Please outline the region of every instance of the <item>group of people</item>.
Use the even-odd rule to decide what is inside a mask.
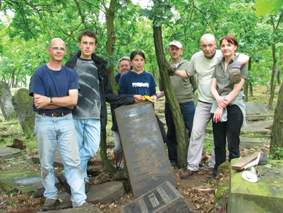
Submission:
[[[163,94],[156,92],[156,84],[152,74],[144,70],[146,56],[143,51],[137,50],[131,52],[130,57],[122,57],[119,61],[118,67],[120,72],[115,78],[119,86],[118,94],[113,93],[110,81],[107,74],[107,62],[95,54],[97,37],[92,31],[87,30],[81,33],[78,39],[79,51],[64,66],[62,62],[67,48],[61,38],[54,38],[50,41],[48,49],[49,55],[49,62],[36,70],[30,81],[30,94],[33,98],[34,102],[33,108],[36,113],[35,124],[35,130],[39,151],[45,201],[42,210],[55,209],[58,204],[58,193],[55,183],[55,177],[53,165],[55,150],[59,148],[64,168],[64,174],[71,190],[71,198],[73,207],[79,207],[87,205],[85,188],[89,180],[87,173],[87,163],[98,151],[102,130],[105,130],[107,115],[105,100],[111,104],[112,109],[122,105],[138,103],[148,100],[155,101]],[[178,41],[169,42],[168,50],[173,71],[170,77],[171,84],[180,106],[186,128],[188,129],[190,140],[188,151],[188,160],[187,169],[181,173],[181,178],[186,178],[198,171],[201,158],[206,126],[212,116],[215,148],[215,166],[212,160],[213,171],[215,175],[219,165],[226,160],[225,146],[227,138],[230,160],[239,156],[239,136],[245,113],[242,89],[245,79],[248,56],[236,53],[238,44],[234,37],[229,35],[222,38],[220,42],[221,51],[216,50],[216,38],[211,34],[204,34],[200,40],[201,51],[193,55],[190,61],[182,59],[183,45]],[[176,140],[176,132],[169,103],[165,101],[165,115],[167,127],[167,134],[165,140],[168,147],[168,155],[172,165],[177,163]],[[121,160],[121,147],[118,130],[113,112],[113,133],[115,145],[114,152],[115,156]],[[194,101],[194,90],[198,90],[198,99],[196,107]]]

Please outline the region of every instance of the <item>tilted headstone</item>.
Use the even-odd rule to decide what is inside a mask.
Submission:
[[[187,213],[191,212],[187,205],[182,196],[170,182],[165,182],[157,187],[151,191],[150,191],[138,198],[133,202],[127,205],[122,207],[122,213],[173,213],[171,212],[180,213]]]
[[[9,120],[15,118],[16,116],[16,115],[12,102],[12,96],[8,84],[4,82],[0,82],[0,106],[3,116],[6,119],[4,120]]]
[[[13,97],[12,100],[17,116],[18,119],[25,135],[25,136],[29,137],[33,134],[34,124],[34,113],[32,109],[33,102],[32,97],[29,96],[29,91],[26,89],[22,88],[17,91]]]
[[[155,116],[153,107],[151,103],[139,103],[141,104],[136,104],[118,107],[115,111],[122,145],[124,153],[130,181],[134,196],[137,197],[151,190],[166,181],[171,182],[175,187],[176,183],[175,176],[171,167],[167,154],[166,154],[163,141],[157,121]]]

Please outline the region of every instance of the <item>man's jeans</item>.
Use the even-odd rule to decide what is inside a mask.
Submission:
[[[74,119],[75,127],[76,129],[79,148],[81,163],[81,170],[82,170],[85,181],[88,181],[87,170],[88,161],[93,157],[94,157],[99,148],[101,131],[101,124],[99,119]]]
[[[167,137],[166,144],[167,142],[169,160],[172,162],[177,162],[177,155],[176,144],[177,146],[176,137],[176,131],[173,119],[173,116],[168,103],[166,103],[165,106],[165,116],[167,127]],[[181,103],[180,106],[181,111],[184,121],[186,129],[188,129],[189,134],[189,138],[190,136],[193,124],[193,120],[195,111],[195,106],[193,101],[190,101],[185,103]]]
[[[37,140],[39,152],[41,168],[41,172],[43,183],[45,189],[44,193],[44,197],[51,199],[57,199],[58,195],[57,189],[55,185],[55,179],[53,163],[54,163],[54,155],[58,145],[64,167],[64,173],[68,183],[70,185],[72,196],[71,200],[74,207],[82,205],[86,201],[85,186],[80,168],[80,163],[79,152],[77,144],[75,131],[73,119],[71,114],[61,117],[50,117],[42,115],[36,114],[35,123],[35,132]]]

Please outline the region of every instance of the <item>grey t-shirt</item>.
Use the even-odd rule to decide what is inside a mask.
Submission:
[[[196,53],[192,56],[189,64],[188,73],[189,75],[193,75],[195,74],[197,75],[198,85],[198,99],[201,101],[209,103],[213,103],[214,99],[210,91],[210,87],[213,73],[216,65],[217,64],[221,61],[222,57],[222,55],[221,51],[217,50],[213,58],[209,59],[205,57],[203,51],[200,51]]]
[[[74,118],[83,119],[87,119],[91,118],[100,119],[101,104],[99,88],[99,83],[98,72],[97,68],[92,60],[90,60],[78,59],[75,68],[74,68],[78,75],[79,79],[79,86],[80,86],[78,102],[77,106],[73,113],[74,117]]]

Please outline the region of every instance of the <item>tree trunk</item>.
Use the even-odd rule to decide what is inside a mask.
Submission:
[[[111,62],[111,58],[113,57],[114,51],[115,36],[114,21],[114,17],[115,13],[114,12],[117,4],[117,0],[111,0],[109,7],[106,11],[106,20],[107,32],[106,51]],[[107,153],[106,132],[106,128],[102,127],[101,137],[100,148],[100,153],[103,165],[106,170],[113,173],[114,169],[113,165],[111,162],[108,158]],[[108,74],[109,80],[110,78],[113,83],[113,64],[109,64],[111,65],[108,68]]]
[[[162,84],[163,83],[166,99],[169,103],[173,116],[174,123],[176,131],[177,149],[177,158],[178,162],[177,162],[179,167],[185,167],[186,163],[187,149],[188,146],[186,134],[185,127],[179,104],[178,103],[172,88],[171,85],[169,76],[168,71],[170,69],[170,65],[169,64],[166,60],[164,53],[162,38],[162,30],[161,26],[157,26],[153,25],[153,35],[154,39],[155,51],[159,68],[160,76]]]
[[[248,100],[249,86],[251,86],[251,82],[249,78],[247,78],[247,81],[246,79],[244,87],[245,100],[247,103]],[[248,63],[248,72],[252,71],[251,70],[251,58]]]
[[[276,57],[276,47],[274,41],[272,44],[272,62],[273,60],[272,67],[272,73],[270,83],[270,96],[268,106],[270,108],[272,108],[274,97],[275,85],[274,81],[276,73],[276,66],[277,62]]]
[[[109,70],[109,79],[111,79],[112,86],[113,85],[115,85],[114,75],[114,71],[113,58],[115,48],[114,47],[116,39],[115,32],[114,24],[115,16],[115,9],[117,8],[117,4],[118,4],[117,0],[111,0],[110,3],[109,7],[106,11],[106,25],[107,33],[106,50],[108,57],[109,61],[110,59]]]
[[[271,137],[270,152],[273,156],[276,155],[281,154],[281,156],[278,156],[282,158],[283,150],[283,84],[282,82],[278,96],[277,106],[276,107],[274,116],[274,120],[273,124]]]

